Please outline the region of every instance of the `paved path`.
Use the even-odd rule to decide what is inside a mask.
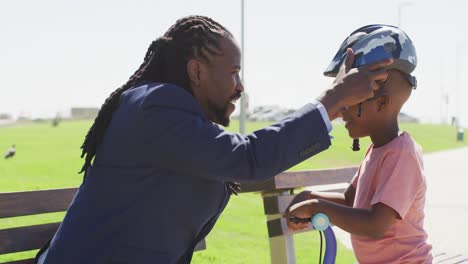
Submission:
[[[468,148],[461,148],[459,149],[431,154],[424,155],[425,170],[428,183],[428,188],[426,204],[426,228],[429,234],[429,238],[433,245],[436,252],[440,249],[445,249],[449,252],[458,253],[468,256]]]
[[[428,186],[428,190],[426,196],[426,210],[425,227],[429,235],[429,242],[433,244],[434,250],[436,252],[444,251],[448,253],[458,253],[468,256],[468,147],[458,149],[428,154],[424,155],[425,170]],[[351,243],[349,239],[349,235],[345,232],[335,228],[335,232],[339,240],[346,246],[351,248]]]

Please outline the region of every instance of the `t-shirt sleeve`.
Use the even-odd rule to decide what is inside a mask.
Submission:
[[[398,213],[400,218],[403,219],[406,215],[412,204],[422,183],[422,169],[416,157],[410,152],[403,151],[401,152],[389,152],[383,160],[377,175],[376,190],[371,202],[371,206],[378,203],[383,203],[392,208]]]

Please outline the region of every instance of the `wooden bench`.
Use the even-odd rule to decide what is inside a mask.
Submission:
[[[34,215],[48,213],[66,211],[78,188],[67,188],[65,189],[42,190],[36,191],[15,192],[7,193],[0,193],[0,219],[21,216]],[[60,224],[60,222],[18,227],[5,229],[0,229],[0,255],[9,253],[13,253],[39,249],[55,232]],[[29,264],[34,262],[34,258],[30,258],[16,261],[4,262],[10,264]],[[195,250],[202,250],[206,249],[205,239],[196,246]]]
[[[257,183],[242,184],[242,192],[260,192],[263,198],[264,212],[266,216],[270,247],[271,263],[296,263],[292,236],[289,232],[285,220],[281,216],[294,196],[295,189],[311,186],[318,191],[335,191],[342,192],[352,178],[356,171],[356,167],[349,168],[295,172],[284,172],[269,180]],[[6,193],[0,193],[0,219],[13,217],[65,211],[76,192],[76,188]],[[43,245],[56,231],[60,222],[4,229],[0,229],[0,255],[37,249]],[[434,254],[434,263],[451,264],[468,263],[468,258],[458,254],[448,254],[443,252]],[[5,262],[9,264],[28,264],[33,263],[33,258],[16,261]],[[197,245],[196,250],[206,250],[206,244],[204,239]]]

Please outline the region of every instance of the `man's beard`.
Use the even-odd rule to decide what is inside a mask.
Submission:
[[[210,100],[207,101],[207,104],[214,114],[214,116],[215,120],[212,120],[212,121],[225,127],[228,127],[230,123],[230,115],[228,115],[228,109],[230,105],[230,104],[233,100],[236,101],[241,97],[241,92],[238,92],[231,96],[228,102],[221,106],[218,105],[214,102]]]
[[[208,101],[208,105],[213,113],[214,113],[215,119],[216,120],[211,120],[214,122],[226,127],[228,127],[230,123],[230,117],[227,115],[228,109],[229,104],[227,103],[223,106],[220,107],[211,101]]]

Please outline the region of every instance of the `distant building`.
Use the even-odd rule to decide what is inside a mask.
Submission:
[[[248,117],[250,121],[279,121],[295,111],[294,109],[289,109],[276,106],[272,105],[274,106],[261,106],[255,107]]]
[[[398,118],[398,122],[403,123],[419,123],[419,119],[417,118],[404,113],[400,112]]]
[[[0,120],[11,120],[13,119],[11,115],[7,113],[0,113]]]
[[[0,126],[9,125],[14,123],[15,121],[11,115],[7,113],[0,113]]]
[[[89,108],[73,107],[75,108],[71,108],[71,118],[74,119],[95,119],[99,111],[99,108]]]

